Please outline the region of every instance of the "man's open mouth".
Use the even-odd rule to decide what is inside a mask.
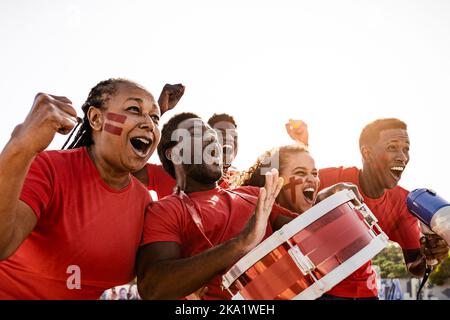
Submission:
[[[400,179],[403,172],[405,168],[406,167],[400,166],[393,166],[395,167],[391,167],[390,170],[391,173],[396,180],[398,180]]]
[[[315,192],[316,190],[312,187],[308,187],[303,190],[304,199],[305,198],[306,199],[308,203],[313,203],[315,199],[314,198]]]
[[[134,137],[130,139],[130,143],[132,147],[132,148],[137,155],[141,157],[147,157],[150,151],[150,147],[152,146],[152,141],[150,138],[144,137]]]

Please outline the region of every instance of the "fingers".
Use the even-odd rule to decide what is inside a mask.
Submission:
[[[447,258],[449,252],[449,248],[446,242],[441,238],[437,235],[433,234],[426,234],[425,236],[421,237],[420,241],[421,245],[421,253],[425,256],[427,260],[431,260],[435,259],[440,262]]]
[[[282,178],[280,181],[278,170],[276,169],[272,169],[271,171],[266,174],[266,198],[264,206],[264,210],[265,210],[267,214],[270,214],[273,204],[275,201],[278,194],[281,189],[283,181]]]
[[[260,187],[260,192],[257,200],[256,213],[258,213],[263,207],[264,209],[264,204],[266,199],[266,195],[267,193],[265,188],[263,186],[261,189]]]
[[[359,201],[360,203],[364,203],[364,199],[360,193],[358,187],[355,185],[351,184],[349,187],[354,193],[356,197]]]

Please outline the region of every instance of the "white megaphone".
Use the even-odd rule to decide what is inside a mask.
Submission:
[[[425,226],[445,240],[448,245],[450,245],[450,203],[439,196],[433,190],[422,188],[424,189],[416,189],[409,194],[407,198],[407,206],[410,212],[422,222]],[[426,229],[422,229],[422,233],[426,233]]]

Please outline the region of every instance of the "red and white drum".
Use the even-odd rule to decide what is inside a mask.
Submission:
[[[240,260],[223,276],[222,286],[232,294],[234,300],[276,300],[280,299],[287,300],[294,299],[309,300],[316,299],[346,278],[381,251],[388,244],[388,238],[377,224],[377,220],[366,204],[360,204],[352,191],[344,190],[333,195],[319,203],[296,218],[266,239]]]

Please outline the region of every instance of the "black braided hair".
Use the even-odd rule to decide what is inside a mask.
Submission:
[[[91,106],[96,108],[103,109],[110,96],[116,93],[119,84],[125,84],[134,86],[145,89],[142,86],[130,80],[122,78],[110,78],[99,83],[91,89],[87,99],[81,108],[84,114],[83,120],[73,140],[66,149],[72,149],[85,146],[89,146],[93,144],[92,135],[92,129],[89,122],[88,115],[88,111]],[[78,127],[78,124],[72,132],[64,144],[62,150],[68,144]]]

